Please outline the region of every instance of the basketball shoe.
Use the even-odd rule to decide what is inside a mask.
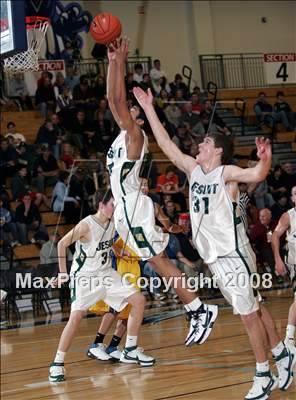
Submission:
[[[207,304],[203,304],[195,311],[190,311],[189,313],[190,317],[191,315],[189,332],[186,338],[185,343],[186,346],[189,346],[194,343],[199,344],[204,343],[210,334],[213,328],[214,323],[218,315],[218,306],[214,305]]]
[[[155,359],[152,357],[144,354],[142,349],[136,346],[133,347],[125,348],[122,353],[120,360],[120,362],[125,363],[134,363],[138,364],[143,367],[147,367],[152,366],[155,364]]]
[[[264,400],[268,399],[272,391],[273,390],[277,388],[278,384],[277,378],[273,375],[272,375],[270,371],[264,372],[259,372],[257,370],[253,379],[253,384],[247,395],[246,394],[245,400],[258,400],[256,399]]]
[[[278,371],[279,389],[284,391],[287,390],[293,381],[293,369],[296,363],[295,355],[291,352],[285,347],[281,354],[277,357],[273,357],[276,363],[276,366]]]
[[[87,356],[90,358],[105,361],[109,360],[111,357],[106,352],[105,347],[103,343],[98,343],[96,344],[94,343],[88,347]]]
[[[118,347],[108,347],[106,350],[106,352],[112,359],[117,360],[119,361],[121,357],[122,353],[119,349]]]
[[[54,362],[50,365],[49,372],[49,376],[48,378],[50,382],[60,382],[65,381],[65,372],[64,363],[59,362]]]

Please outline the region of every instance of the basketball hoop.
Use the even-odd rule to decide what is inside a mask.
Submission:
[[[21,72],[34,71],[38,71],[39,69],[38,59],[41,48],[46,35],[47,30],[50,24],[50,20],[46,17],[36,16],[32,16],[30,17],[26,17],[26,23],[28,46],[28,50],[18,53],[13,56],[4,59],[4,71],[11,74],[15,74]]]

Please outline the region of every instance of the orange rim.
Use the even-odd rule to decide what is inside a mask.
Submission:
[[[50,23],[50,19],[47,17],[40,16],[36,15],[38,16],[29,16],[25,17],[26,25],[27,29],[32,29],[37,25],[35,24],[39,22],[42,23],[46,22]]]

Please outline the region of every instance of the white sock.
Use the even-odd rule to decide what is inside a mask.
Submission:
[[[126,348],[133,347],[137,346],[137,336],[133,336],[127,335],[126,340],[126,344],[125,346]]]
[[[283,342],[281,341],[280,341],[277,346],[276,346],[272,349],[271,350],[274,357],[278,357],[281,354],[285,347]]]
[[[286,340],[290,341],[294,341],[295,330],[295,326],[293,325],[288,324],[286,330]]]
[[[55,357],[54,362],[59,363],[63,363],[64,361],[64,357],[65,359],[66,352],[63,352],[58,350]]]
[[[261,372],[268,372],[269,370],[269,362],[267,359],[267,361],[260,363],[257,362],[256,365],[256,371]]]
[[[184,305],[184,306],[187,312],[188,311],[196,311],[202,304],[202,303],[198,297],[193,300],[193,301],[189,303]]]

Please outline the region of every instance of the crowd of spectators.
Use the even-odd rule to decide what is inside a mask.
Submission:
[[[0,177],[1,191],[0,196],[1,238],[9,247],[38,241],[44,243],[43,260],[47,248],[58,242],[58,235],[50,236],[42,220],[41,206],[50,211],[63,214],[66,224],[74,224],[94,210],[92,200],[97,188],[105,188],[108,184],[104,163],[104,156],[119,131],[108,105],[105,78],[98,76],[92,85],[86,75],[77,76],[72,65],[68,65],[66,77],[57,73],[54,82],[52,74],[45,71],[41,73],[35,96],[35,105],[45,120],[36,133],[34,143],[28,143],[13,121],[7,123],[7,131],[1,134],[0,163]],[[142,64],[134,64],[134,72],[127,73],[126,84],[129,105],[133,104],[132,88],[138,85],[145,89],[150,88],[155,97],[154,104],[157,114],[177,146],[186,154],[196,156],[199,144],[203,139],[211,124],[211,130],[230,136],[231,130],[217,112],[213,112],[213,103],[197,86],[191,92],[178,73],[170,84],[166,73],[162,68],[159,60],[155,60],[149,74],[145,73]],[[260,263],[274,274],[274,264],[269,237],[279,218],[290,206],[290,193],[292,186],[296,185],[296,174],[290,162],[274,167],[267,179],[257,185],[240,185],[241,193],[240,207],[251,241],[257,252]],[[190,240],[190,226],[188,216],[188,188],[186,176],[170,164],[162,175],[156,170],[150,180],[151,186],[149,194],[154,201],[159,223],[171,235],[169,254],[187,274],[198,271],[200,259]],[[268,104],[263,91],[254,107],[259,122],[272,125],[281,121],[289,131],[295,128],[295,115],[284,99],[284,94],[279,91],[274,108]],[[15,98],[21,109],[31,109],[33,105],[32,99],[28,97],[26,89],[18,75],[14,84]],[[153,274],[147,263],[142,266],[145,273]],[[145,122],[145,130],[149,134],[150,128],[145,116],[141,115]],[[11,208],[11,201],[16,202],[16,207]],[[256,161],[253,156],[250,165],[254,165]]]

